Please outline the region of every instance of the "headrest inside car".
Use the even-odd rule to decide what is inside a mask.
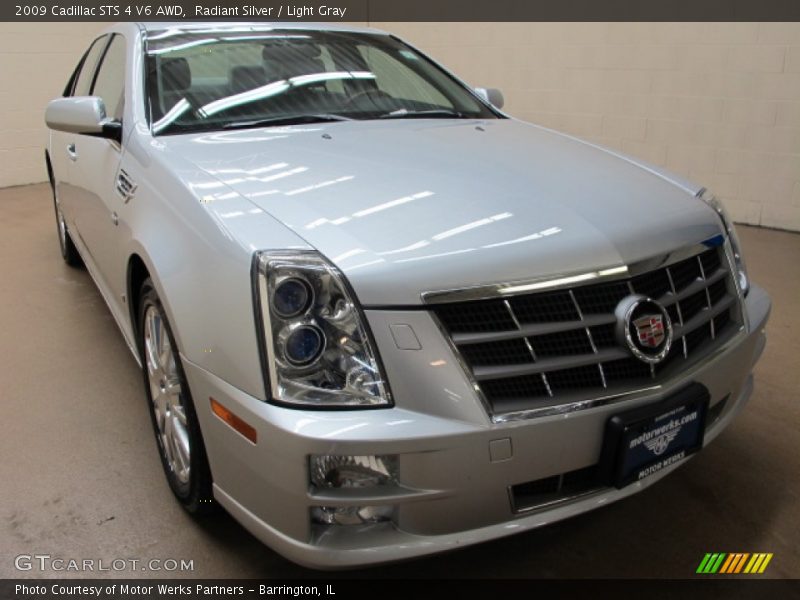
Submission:
[[[267,79],[264,67],[260,65],[254,66],[237,66],[231,69],[230,76],[230,82],[231,92],[236,93],[250,90],[265,85],[267,81]]]
[[[265,45],[262,54],[265,70],[271,78],[283,78],[314,73],[325,72],[325,67],[320,57],[320,48],[314,44],[307,43],[305,44],[271,44]]]
[[[185,92],[191,87],[191,73],[189,64],[186,58],[167,58],[161,60],[161,79],[164,92]]]

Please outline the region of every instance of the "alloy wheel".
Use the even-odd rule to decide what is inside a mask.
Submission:
[[[151,401],[157,427],[159,442],[167,464],[180,484],[187,484],[190,478],[191,448],[184,397],[174,351],[162,316],[156,307],[151,305],[145,312],[144,326],[145,358]]]

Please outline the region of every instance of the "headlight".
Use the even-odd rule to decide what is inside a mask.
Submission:
[[[738,285],[745,296],[749,290],[749,281],[744,260],[741,253],[741,247],[733,223],[721,202],[709,191],[704,188],[697,196],[705,202],[716,211],[723,225],[724,230],[730,242],[734,257],[737,274]]]
[[[323,408],[378,407],[391,405],[390,394],[363,316],[341,273],[315,251],[264,251],[256,254],[254,267],[259,326],[263,331],[263,342],[273,401],[285,404]]]

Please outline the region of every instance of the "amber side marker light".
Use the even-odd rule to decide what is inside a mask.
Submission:
[[[256,429],[247,423],[218,402],[213,397],[209,397],[212,410],[217,416],[232,428],[254,444],[257,444],[257,434]]]

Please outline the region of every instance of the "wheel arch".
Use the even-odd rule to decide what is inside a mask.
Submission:
[[[53,193],[55,193],[56,184],[54,171],[48,148],[44,149],[45,162],[48,178]]]
[[[165,292],[153,263],[141,247],[134,247],[130,252],[127,260],[126,277],[126,295],[128,299],[128,317],[135,348],[139,351],[139,334],[138,323],[140,303],[140,291],[142,284],[146,279],[150,279],[172,327],[172,331],[180,353],[183,347],[180,333],[177,328],[169,298]]]
[[[150,276],[150,270],[138,253],[135,252],[128,258],[126,282],[126,292],[129,299],[129,316],[134,339],[137,346],[139,345],[138,324],[138,319],[140,304],[140,296],[139,291],[143,283]]]

